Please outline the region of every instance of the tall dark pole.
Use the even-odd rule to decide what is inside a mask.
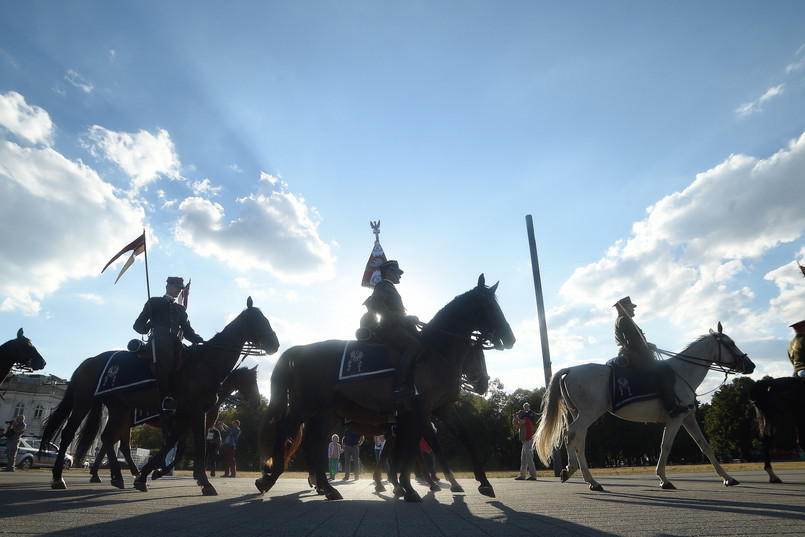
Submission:
[[[546,389],[551,379],[552,372],[545,314],[540,272],[532,217],[531,215],[526,215],[526,219],[528,238],[532,264],[532,268],[536,297],[538,317],[541,341],[545,383]],[[552,456],[554,473],[557,478],[560,475],[562,463],[561,454],[559,450],[555,449]]]

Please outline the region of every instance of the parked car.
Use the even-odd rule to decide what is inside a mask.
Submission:
[[[40,457],[38,452],[40,448],[41,442],[39,438],[23,436],[20,440],[15,466],[23,469],[38,468],[48,468],[53,467],[58,451],[58,447],[52,443],[48,443],[47,448]],[[8,439],[4,437],[0,439],[0,465],[5,466],[8,464],[6,447]],[[64,466],[65,470],[71,468],[73,461],[73,457],[65,453]]]

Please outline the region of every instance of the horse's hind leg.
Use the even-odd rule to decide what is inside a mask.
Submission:
[[[712,449],[703,434],[695,418],[695,412],[690,412],[682,419],[682,424],[697,444],[703,453],[708,457],[716,472],[723,480],[725,486],[733,486],[740,483],[728,474],[723,468],[717,459]],[[663,452],[661,453],[660,462],[658,462],[658,476],[663,480],[665,465],[672,442],[674,437],[672,435],[666,451],[666,441],[664,432],[663,443]],[[663,476],[659,474],[660,468],[660,463],[662,464]]]
[[[762,433],[762,441],[764,456],[764,470],[769,474],[769,483],[782,483],[782,481],[775,473],[772,468],[771,459],[772,437],[771,433]]]
[[[575,461],[578,466],[582,474],[584,481],[588,483],[590,490],[597,491],[604,491],[603,487],[592,477],[586,459],[585,450],[586,434],[589,427],[600,417],[601,413],[597,414],[588,414],[580,413],[577,417],[568,427],[566,432],[567,436],[568,458],[568,477],[572,473],[571,469]]]

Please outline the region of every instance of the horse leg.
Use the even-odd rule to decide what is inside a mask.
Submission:
[[[574,462],[577,464],[582,474],[584,481],[588,483],[590,490],[595,491],[604,491],[603,487],[592,477],[586,458],[585,452],[586,434],[589,428],[603,413],[579,413],[575,420],[569,424],[566,433],[567,437],[568,455],[568,477],[572,474],[571,470]]]
[[[124,410],[112,406],[108,406],[109,418],[101,434],[102,447],[98,457],[102,460],[105,453],[109,461],[110,475],[110,484],[116,488],[123,489],[125,485],[122,476],[121,468],[114,451],[114,445],[117,439],[121,439],[120,446],[125,456],[127,453],[129,459],[131,458],[129,444],[123,439],[128,436],[130,429],[130,422],[124,419],[118,420]],[[120,424],[120,427],[116,429],[114,424]],[[127,433],[122,433],[124,428]]]
[[[434,414],[441,419],[456,436],[465,448],[469,454],[475,478],[479,483],[478,491],[483,495],[494,498],[495,494],[494,490],[485,473],[482,461],[475,448],[473,438],[469,433],[460,418],[457,412],[454,404],[450,404],[435,410]],[[428,421],[426,427],[432,428]]]
[[[285,470],[285,460],[286,444],[289,439],[294,437],[299,434],[299,430],[302,425],[304,420],[292,410],[285,416],[280,418],[270,418],[277,422],[265,425],[265,417],[261,423],[261,429],[270,428],[274,429],[268,433],[263,432],[265,436],[271,437],[272,449],[271,458],[265,462],[262,472],[262,476],[255,481],[255,485],[261,494],[270,490]],[[270,433],[273,432],[273,438]]]
[[[422,502],[421,496],[416,492],[411,484],[410,475],[410,470],[417,450],[419,446],[419,441],[425,424],[430,427],[429,421],[412,412],[399,421],[399,429],[400,433],[397,438],[394,446],[393,461],[396,461],[399,472],[399,482],[404,492],[403,497],[406,502]]]
[[[206,419],[206,415],[202,410],[199,414],[191,419],[191,429],[193,437],[194,447],[194,459],[193,461],[194,473],[198,485],[202,487],[202,494],[205,496],[218,496],[216,488],[210,483],[204,465],[206,458],[206,438],[207,434]],[[181,445],[186,438],[187,427],[180,429],[174,428],[171,432],[178,430],[185,432],[175,440]],[[175,456],[173,463],[178,459]],[[179,450],[177,446],[177,457]]]
[[[302,447],[308,464],[310,469],[314,471],[317,493],[322,494],[329,500],[339,500],[344,497],[333,487],[327,477],[327,440],[332,430],[335,419],[332,415],[321,415],[310,418],[305,427]]]
[[[63,479],[64,460],[67,449],[72,442],[78,428],[90,409],[89,405],[85,404],[78,408],[73,409],[62,431],[58,452],[52,471],[51,489],[67,489],[66,484]]]
[[[782,480],[773,472],[771,461],[772,435],[768,432],[764,432],[761,436],[764,455],[764,470],[769,474],[769,483],[782,483]]]
[[[426,427],[426,431],[422,431],[426,441],[430,446],[436,458],[437,459],[445,477],[451,484],[451,492],[463,493],[464,491],[460,484],[456,480],[452,471],[449,467],[448,462],[437,436],[431,427],[429,431]]]
[[[695,412],[690,412],[682,419],[682,424],[697,444],[702,452],[708,457],[716,472],[723,480],[725,486],[731,486],[738,485],[739,481],[730,476],[723,468],[717,459],[712,449],[703,434],[695,418]],[[665,449],[665,434],[664,432],[663,443],[663,451],[665,451],[665,458],[663,458],[661,452],[661,461],[663,465],[663,472],[668,453]],[[668,446],[668,450],[670,450],[670,445],[673,441],[673,435]],[[658,464],[658,477],[659,475],[659,462]]]
[[[182,421],[181,427],[177,427],[178,416],[173,420],[175,424],[171,428],[159,452],[146,463],[134,481],[134,487],[143,492],[148,492],[147,480],[150,473],[160,467],[164,465],[168,453],[174,444],[179,440],[178,435],[175,431],[180,430],[184,430],[187,426],[186,422]]]

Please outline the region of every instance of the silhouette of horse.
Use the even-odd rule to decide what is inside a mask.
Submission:
[[[134,408],[126,408],[123,415],[109,414],[105,427],[101,435],[102,446],[90,469],[90,482],[97,483],[102,482],[98,475],[98,471],[110,445],[120,442],[119,449],[125,460],[132,475],[137,477],[139,470],[131,455],[130,439],[133,420]],[[259,406],[261,398],[257,381],[257,365],[252,368],[241,367],[234,370],[223,382],[215,404],[206,413],[206,427],[207,431],[217,420],[221,404],[236,391],[251,408]],[[96,437],[101,424],[103,405],[99,400],[87,417],[81,430],[73,463],[80,465]],[[190,433],[189,428],[177,444],[176,456],[169,465],[154,472],[151,478],[156,479],[170,472],[184,455],[186,441]],[[154,399],[152,407],[148,409],[154,418],[146,422],[150,426],[161,428],[162,424],[158,414],[158,400]],[[111,485],[118,488],[124,488],[124,482],[121,475],[111,474]],[[110,473],[114,471],[112,463],[110,461]]]
[[[138,490],[147,491],[147,477],[155,469],[164,465],[166,454],[190,427],[194,441],[194,476],[201,486],[203,495],[218,495],[208,479],[204,468],[206,431],[205,414],[215,404],[221,384],[235,366],[244,346],[248,342],[272,355],[279,347],[279,342],[267,319],[248,297],[246,309],[242,312],[219,333],[203,344],[191,347],[183,367],[173,375],[174,395],[178,407],[171,421],[165,444],[158,454],[146,463],[134,483]],[[63,399],[47,420],[42,434],[44,446],[63,427],[59,450],[53,471],[52,488],[61,489],[66,488],[62,475],[62,462],[65,453],[82,421],[100,399],[112,415],[124,408],[153,408],[158,397],[155,382],[138,389],[94,395],[100,375],[113,351],[108,351],[95,357],[86,359],[73,374]],[[105,451],[112,467],[118,463],[110,444]]]
[[[781,479],[773,471],[771,461],[771,450],[773,438],[777,426],[786,423],[791,423],[795,426],[797,435],[797,443],[800,449],[805,450],[805,440],[802,436],[805,432],[805,379],[793,377],[771,378],[766,377],[756,382],[750,389],[750,399],[755,408],[764,452],[764,469],[769,475],[769,482],[774,483],[782,483]]]
[[[4,381],[13,368],[28,371],[32,371],[44,369],[46,362],[28,338],[24,336],[23,330],[21,327],[17,333],[17,337],[0,345],[0,385]]]
[[[316,480],[328,499],[340,499],[341,495],[326,480],[326,447],[336,415],[358,423],[387,423],[399,409],[392,397],[392,380],[388,377],[378,377],[344,383],[337,382],[345,341],[330,340],[291,348],[282,354],[272,373],[270,404],[261,422],[259,436],[262,456],[266,459],[262,476],[254,484],[263,493],[269,490],[284,471],[288,452],[300,441],[301,427],[305,423],[305,459],[314,465]],[[495,298],[496,284],[490,288],[481,274],[475,288],[457,297],[441,310],[422,330],[423,354],[414,372],[418,394],[410,402],[410,408],[400,411],[396,418],[399,433],[392,460],[400,471],[400,481],[407,501],[422,501],[410,483],[410,467],[431,414],[442,420],[458,437],[468,449],[480,490],[483,494],[494,496],[471,437],[461,422],[453,405],[460,395],[463,364],[473,353],[468,352],[473,344],[473,334],[479,332],[482,340],[491,342],[496,349],[511,348],[516,340]]]
[[[664,474],[668,456],[680,426],[684,426],[701,450],[709,459],[726,486],[739,484],[720,465],[697,423],[694,410],[687,411],[674,418],[669,418],[658,398],[632,403],[614,412],[611,399],[611,371],[609,366],[600,364],[586,364],[563,369],[554,374],[543,397],[540,424],[534,436],[536,449],[541,460],[547,465],[552,456],[553,449],[564,439],[568,449],[568,465],[562,472],[561,478],[564,483],[578,468],[591,490],[602,491],[601,485],[594,480],[588,468],[584,452],[587,429],[606,411],[629,421],[665,423],[660,455],[656,470],[663,489],[675,488]],[[751,373],[756,367],[723,331],[719,322],[717,332],[710,331],[709,335],[700,337],[681,352],[666,361],[681,382],[675,384],[676,397],[684,404],[694,406],[695,391],[713,365],[726,372]],[[568,421],[568,411],[572,416],[572,421]]]

